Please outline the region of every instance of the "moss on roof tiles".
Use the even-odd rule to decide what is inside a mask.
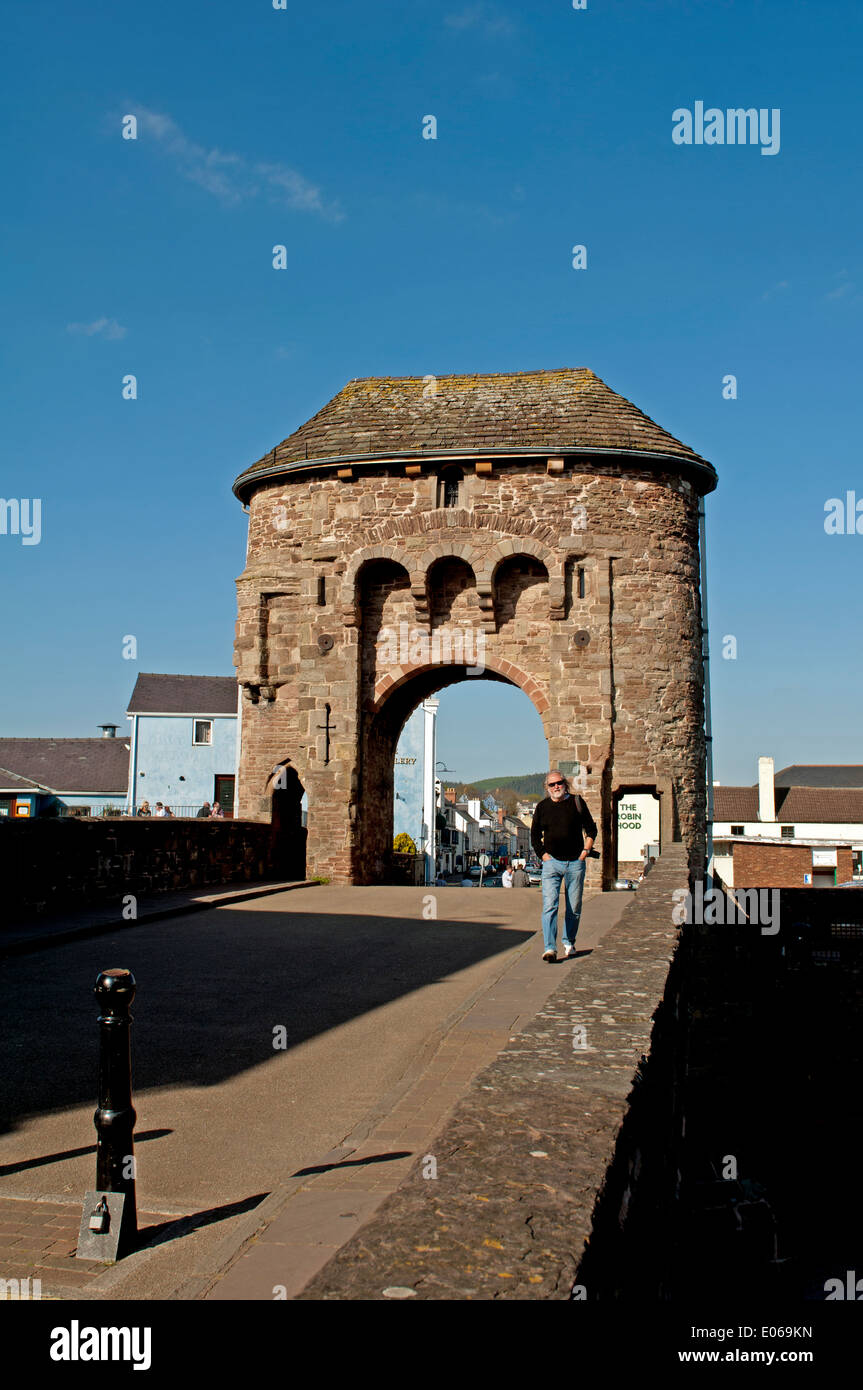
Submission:
[[[538,449],[560,454],[596,450],[640,451],[674,457],[704,466],[704,460],[609,387],[588,368],[490,374],[460,374],[417,377],[376,377],[352,379],[305,424],[242,473],[235,486],[253,484],[256,472],[335,459],[374,457],[390,454],[423,456],[429,452]]]

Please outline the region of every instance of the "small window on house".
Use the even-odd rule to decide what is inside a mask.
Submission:
[[[795,838],[795,826],[791,825],[781,825],[781,838],[786,839]]]
[[[441,473],[438,480],[438,496],[437,501],[438,507],[445,508],[459,507],[463,475],[461,468],[450,468]]]
[[[319,576],[317,583],[317,604],[320,606],[326,606],[326,576]]]
[[[585,570],[583,566],[579,566],[577,570],[577,595],[579,599],[584,599],[586,591],[586,583]]]
[[[744,825],[731,825],[731,835],[744,835]]]
[[[212,742],[212,721],[206,720],[195,720],[194,724],[193,743],[197,745],[210,745]]]

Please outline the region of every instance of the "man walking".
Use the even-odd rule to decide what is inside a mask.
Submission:
[[[585,861],[597,835],[597,828],[584,801],[578,796],[571,795],[566,778],[556,769],[549,772],[545,784],[548,796],[536,806],[531,829],[531,842],[535,853],[542,861],[543,930],[544,944],[543,960],[553,964],[557,959],[557,923],[561,883],[565,883],[565,914],[563,932],[564,958],[575,957],[575,941],[580,918],[585,872]]]

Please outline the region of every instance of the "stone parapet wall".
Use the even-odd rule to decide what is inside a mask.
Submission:
[[[437,1178],[424,1178],[422,1157],[402,1187],[304,1289],[301,1299],[382,1299],[385,1287],[410,1288],[419,1299],[570,1299],[574,1290],[588,1301],[607,1295],[621,1247],[643,1261],[661,1245],[661,1232],[653,1229],[672,1190],[681,1120],[679,1101],[678,951],[680,930],[672,923],[673,891],[689,885],[686,849],[682,844],[668,846],[618,922],[592,953],[573,964],[543,1009],[474,1082],[447,1125],[430,1146],[437,1163]],[[602,1246],[591,1263],[585,1256],[585,1246],[599,1234]]]
[[[216,821],[153,819],[61,819],[0,822],[0,878],[3,884],[3,919],[9,921],[116,900],[119,909],[123,896],[149,894],[194,886],[199,887],[262,880],[270,875],[270,826],[234,820]]]

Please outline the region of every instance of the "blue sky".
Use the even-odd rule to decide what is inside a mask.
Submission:
[[[708,502],[709,587],[716,778],[753,783],[759,753],[787,762],[863,762],[859,712],[862,535],[826,535],[824,502],[863,489],[860,449],[861,191],[859,143],[863,10],[853,3],[764,0],[590,0],[584,12],[564,0],[298,5],[274,11],[271,1],[69,5],[51,1],[10,11],[0,109],[4,123],[2,454],[0,495],[43,499],[41,543],[0,534],[5,679],[0,687],[0,729],[5,735],[85,735],[123,716],[138,670],[230,673],[237,577],[245,560],[245,518],[230,489],[236,474],[302,423],[351,377],[586,366],[717,466],[721,486]],[[464,778],[544,766],[539,720],[520,694],[486,683],[442,696],[439,755]],[[704,105],[781,110],[781,150],[771,157],[755,146],[673,144],[672,111]],[[121,118],[138,114],[138,140],[121,139]],[[588,246],[588,269],[571,269],[573,244]],[[120,398],[124,374],[137,375],[139,399]],[[273,244],[287,245],[288,270],[272,270]],[[124,635],[137,636],[138,662],[122,659]],[[438,140],[421,139],[424,115],[437,116]],[[722,399],[722,378],[738,377],[738,400]],[[724,635],[737,637],[737,660],[721,659]]]

